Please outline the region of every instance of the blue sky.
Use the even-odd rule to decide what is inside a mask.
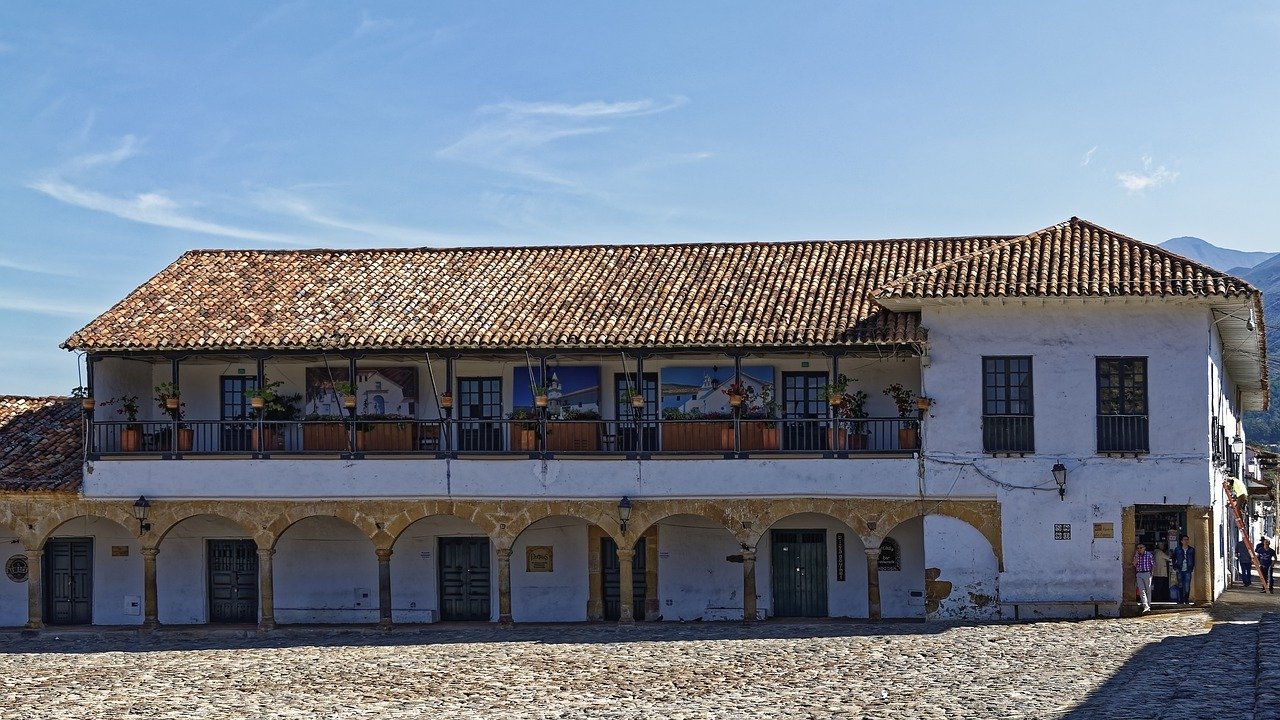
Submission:
[[[0,393],[64,393],[76,384],[76,359],[55,345],[187,249],[870,238],[1027,232],[1078,215],[1152,243],[1190,234],[1239,250],[1280,250],[1273,233],[1280,213],[1280,10],[1270,3],[1138,3],[527,3],[53,3],[4,1],[0,12]]]

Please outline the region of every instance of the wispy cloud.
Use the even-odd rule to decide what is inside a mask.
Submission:
[[[291,244],[306,244],[303,240],[284,234],[266,232],[203,220],[191,215],[176,201],[160,193],[143,193],[128,197],[117,197],[78,187],[62,180],[51,178],[31,183],[29,187],[67,204],[110,214],[123,219],[155,226],[255,242]]]
[[[357,38],[392,27],[394,23],[388,19],[376,19],[371,17],[367,11],[362,11],[360,21],[356,26],[352,36]]]
[[[62,300],[50,300],[0,291],[0,309],[23,312],[64,317],[91,317],[102,311],[101,307],[87,304],[82,305]]]
[[[63,277],[80,277],[80,274],[63,268],[58,268],[21,262],[0,257],[0,269],[4,269],[27,273]]]
[[[1150,189],[1160,187],[1177,179],[1179,172],[1169,170],[1163,165],[1156,166],[1150,156],[1142,157],[1143,167],[1141,171],[1130,171],[1117,173],[1116,177],[1122,187],[1131,192],[1140,192]]]
[[[591,101],[574,104],[551,102],[511,101],[481,106],[477,114],[492,118],[435,154],[440,158],[469,163],[560,187],[565,190],[581,192],[585,190],[583,183],[554,168],[541,151],[548,145],[572,138],[611,132],[615,126],[610,122],[669,111],[687,103],[687,98],[676,96],[666,100],[644,99],[617,102]]]
[[[75,168],[85,169],[103,166],[112,167],[139,154],[140,144],[134,135],[125,135],[117,148],[106,152],[86,154],[78,156],[69,161],[68,165]]]
[[[266,211],[318,226],[352,232],[374,239],[379,245],[411,243],[422,245],[436,245],[457,244],[458,237],[408,227],[346,219],[316,207],[314,202],[296,194],[280,190],[270,190],[258,194],[254,199],[254,204]]]
[[[1086,152],[1082,158],[1081,162],[1081,166],[1088,166],[1097,150],[1098,150],[1098,146],[1095,145]]]

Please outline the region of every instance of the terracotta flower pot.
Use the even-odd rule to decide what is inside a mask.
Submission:
[[[259,397],[255,396],[250,398],[250,403],[251,407],[255,410],[262,410],[265,405],[265,400],[263,397]]]
[[[547,407],[549,403],[549,399],[547,395],[536,395],[534,398],[534,402],[537,407],[542,408]]]
[[[180,404],[180,398],[176,396],[166,396],[165,401],[165,405],[166,409],[171,410],[177,410]]]
[[[122,430],[120,434],[120,448],[122,452],[136,452],[140,449],[141,443],[141,428],[129,427]]]
[[[898,438],[899,448],[904,450],[911,449],[917,449],[919,446],[919,432],[917,428],[909,427],[905,427],[898,430]]]

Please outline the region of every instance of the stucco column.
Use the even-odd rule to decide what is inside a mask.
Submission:
[[[26,550],[28,565],[27,585],[28,593],[28,617],[27,628],[37,630],[43,628],[43,594],[42,565],[43,550]]]
[[[752,550],[744,550],[742,554],[743,560],[743,594],[744,614],[743,623],[753,623],[758,617],[756,579],[756,552]]]
[[[603,621],[603,578],[601,570],[602,566],[602,540],[605,535],[599,526],[592,524],[588,529],[588,543],[587,547],[588,567],[588,595],[586,609],[588,621]]]
[[[1189,533],[1197,550],[1196,567],[1193,577],[1193,601],[1198,597],[1201,603],[1211,603],[1214,599],[1215,564],[1213,559],[1217,556],[1216,539],[1218,535],[1214,532],[1211,506],[1188,509],[1188,524],[1199,529],[1199,538],[1195,532]],[[1229,569],[1232,553],[1227,553]]]
[[[511,594],[511,577],[510,560],[513,551],[509,548],[497,548],[496,553],[498,564],[499,619],[500,627],[513,627]]]
[[[140,550],[144,564],[144,584],[143,607],[144,620],[143,625],[144,629],[152,630],[158,626],[158,593],[156,569],[156,560],[158,553],[158,547],[144,547]]]
[[[618,561],[619,581],[619,593],[620,611],[619,624],[630,624],[634,622],[633,598],[633,567],[634,549],[618,546],[616,553]]]
[[[879,564],[880,548],[865,548],[867,568],[868,590],[868,620],[873,621],[881,621],[882,615],[879,570]]]
[[[273,572],[272,560],[275,550],[271,548],[259,548],[258,552],[259,560],[259,588],[260,612],[259,631],[266,631],[273,630],[276,626],[274,615]]]
[[[379,627],[383,629],[390,629],[392,625],[391,567],[390,561],[392,549],[376,549],[378,564],[379,594]]]

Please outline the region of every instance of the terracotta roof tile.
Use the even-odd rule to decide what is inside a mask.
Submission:
[[[57,397],[0,396],[0,491],[79,491],[82,478],[83,436],[82,415],[78,401]]]
[[[890,281],[875,290],[876,299],[904,298],[1122,296],[1256,296],[1259,292],[1246,282],[1153,245],[1149,245],[1074,217],[1067,222],[948,258]]]
[[[141,351],[175,349],[316,349],[680,347],[718,345],[794,347],[923,341],[917,313],[892,313],[874,302],[869,291],[906,272],[1007,239],[1008,237],[899,240],[625,246],[517,247],[426,249],[189,252],[67,340],[63,347],[95,351]]]

